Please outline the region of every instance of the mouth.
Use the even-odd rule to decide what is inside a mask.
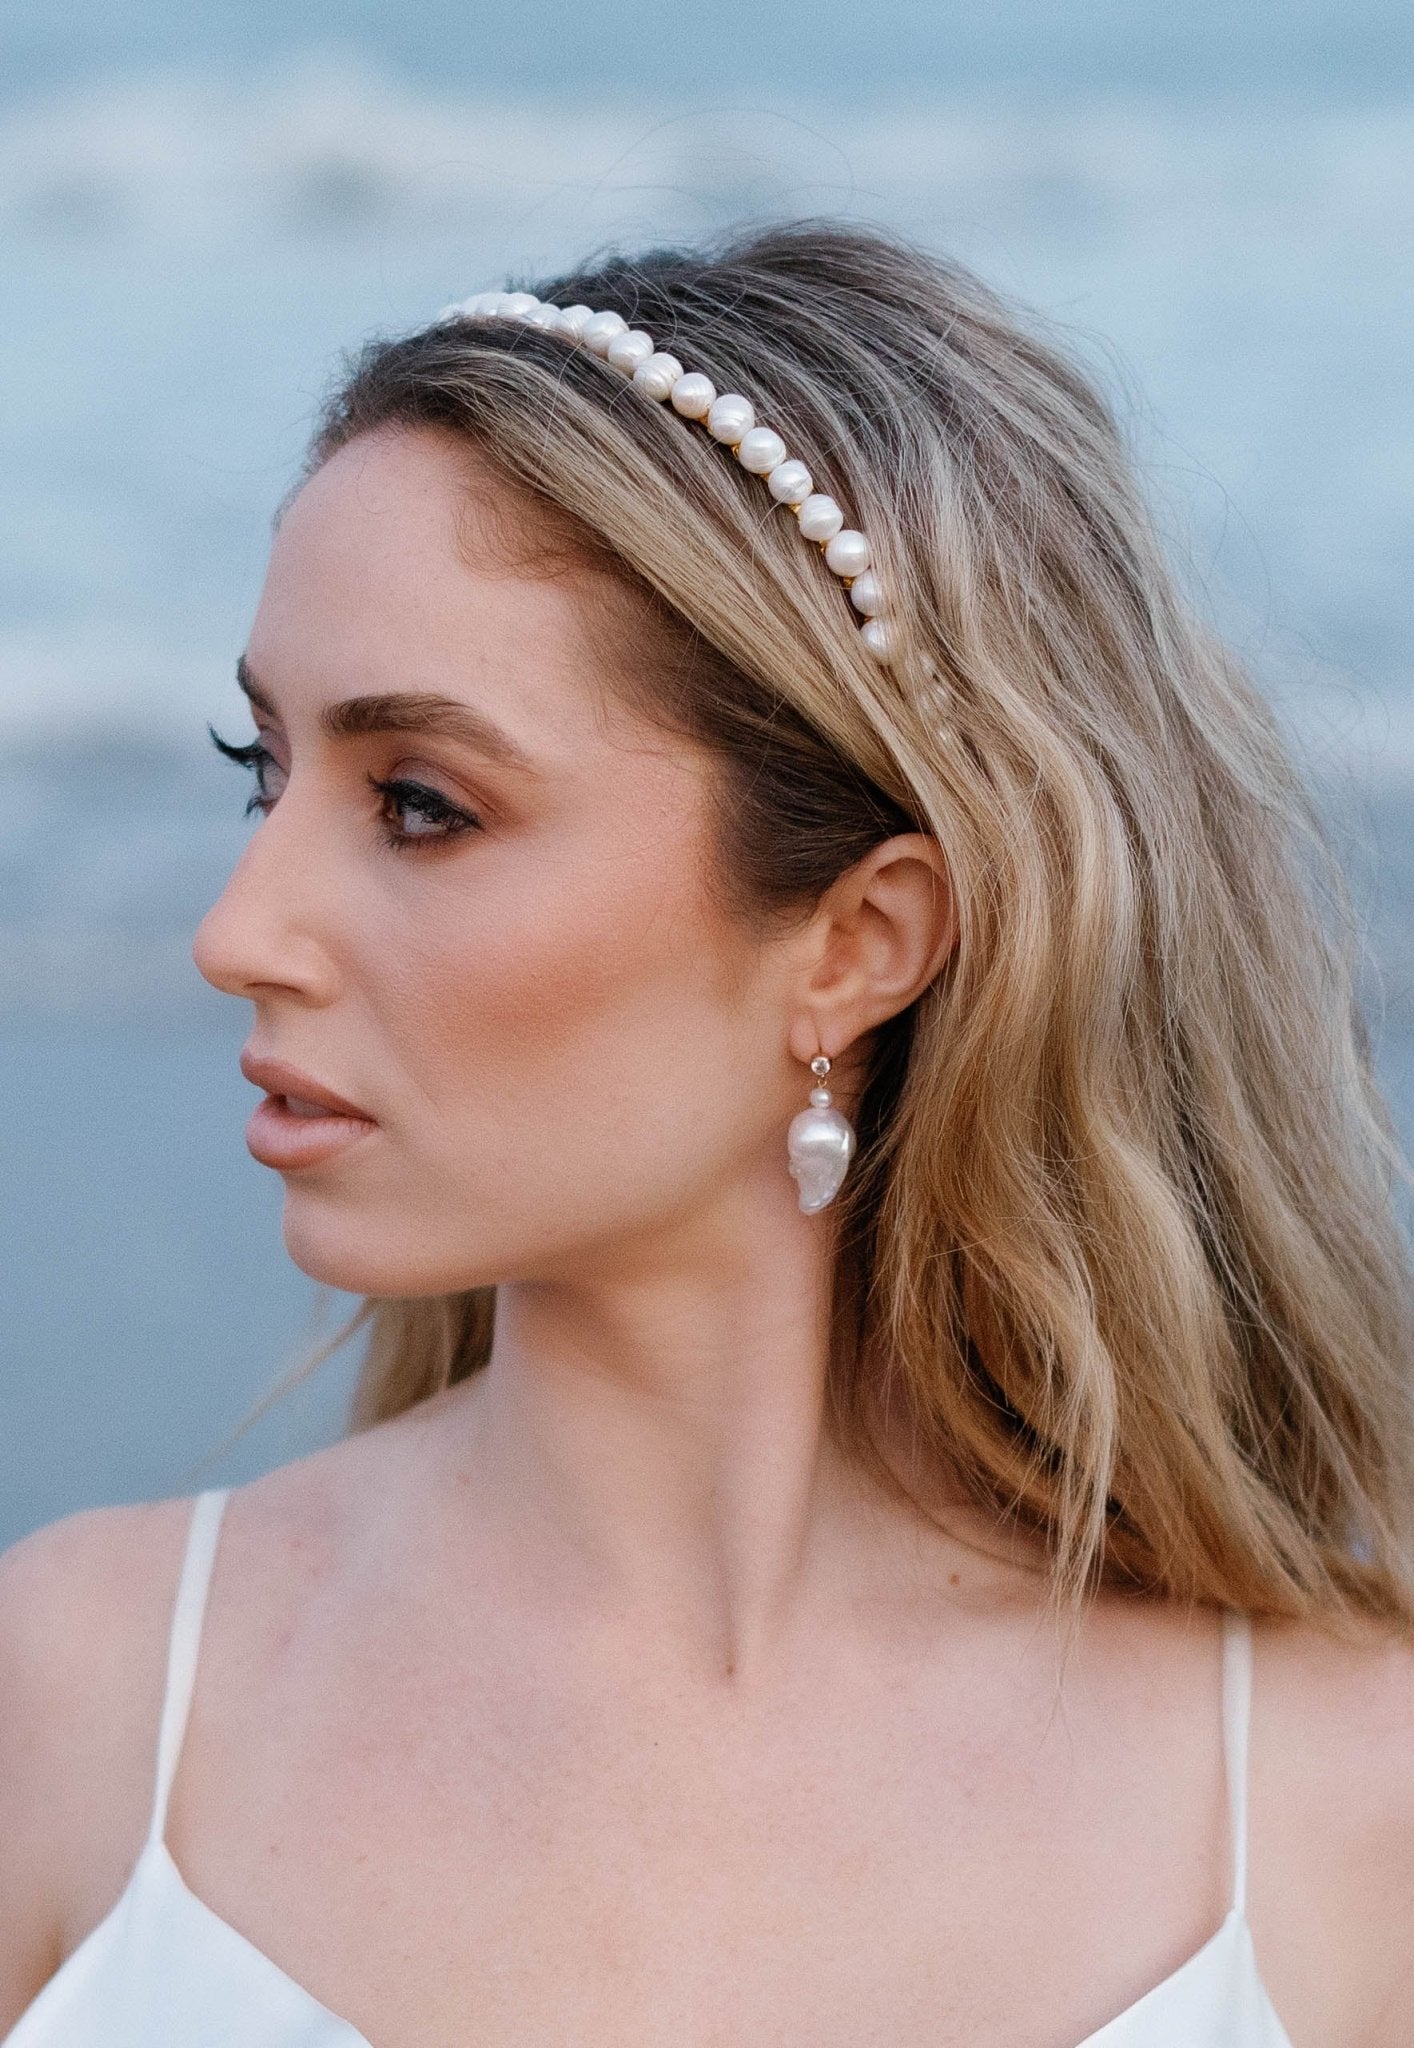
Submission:
[[[256,1055],[246,1049],[240,1055],[239,1065],[244,1076],[271,1096],[287,1104],[292,1114],[309,1117],[332,1115],[368,1122],[376,1121],[365,1109],[284,1060]]]
[[[318,1102],[304,1099],[288,1094],[273,1096],[272,1099],[284,1108],[290,1115],[301,1118],[329,1118],[339,1113]]]
[[[268,1092],[248,1121],[245,1134],[248,1151],[261,1163],[282,1171],[323,1164],[379,1131],[379,1123],[351,1101],[283,1061],[242,1053],[239,1063],[244,1076]]]

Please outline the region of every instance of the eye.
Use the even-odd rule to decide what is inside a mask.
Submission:
[[[274,800],[265,788],[265,778],[269,769],[276,764],[269,750],[258,738],[241,746],[226,742],[208,725],[208,731],[213,743],[222,755],[251,771],[256,776],[256,789],[245,806],[245,815],[267,812]]]
[[[368,774],[368,786],[379,796],[384,843],[398,850],[446,842],[468,831],[484,829],[479,818],[430,787],[408,779],[380,779]],[[245,814],[267,814],[277,799],[266,787],[266,775],[278,765],[268,747],[258,738],[239,746],[226,741],[208,726],[210,736],[219,753],[255,774],[257,787],[245,805]],[[390,813],[401,829],[387,829]],[[421,821],[414,829],[407,829],[409,818]]]
[[[390,810],[404,821],[410,816],[422,820],[421,828],[411,831],[384,831],[385,843],[401,851],[414,846],[445,842],[469,831],[483,829],[479,817],[454,804],[434,789],[407,779],[381,780],[369,774],[367,778],[370,787],[382,797],[385,825]]]

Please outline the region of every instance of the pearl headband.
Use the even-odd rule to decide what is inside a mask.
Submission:
[[[683,419],[701,422],[712,437],[729,448],[744,469],[763,478],[774,500],[794,511],[803,537],[819,546],[828,567],[839,577],[862,621],[860,638],[873,655],[884,661],[890,652],[888,627],[881,616],[884,594],[871,568],[869,543],[863,534],[845,526],[844,512],[832,497],[815,491],[807,465],[788,456],[785,442],[774,429],[757,424],[753,404],[737,393],[719,394],[707,376],[686,370],[674,355],[658,350],[651,336],[612,311],[595,312],[582,304],[562,308],[524,292],[486,291],[443,308],[438,320],[510,319],[578,342],[626,376],[648,399],[669,403]]]

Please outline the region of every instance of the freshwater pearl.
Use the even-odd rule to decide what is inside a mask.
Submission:
[[[870,618],[882,609],[883,591],[873,570],[867,570],[854,578],[849,590],[849,597],[856,610]]]
[[[681,416],[692,419],[704,419],[716,401],[717,395],[715,387],[707,377],[699,373],[686,373],[675,385],[671,394],[672,406]]]
[[[843,512],[833,498],[823,494],[812,494],[799,506],[798,515],[801,532],[807,539],[818,542],[828,542],[843,528]]]
[[[855,1149],[856,1137],[852,1126],[839,1110],[814,1106],[812,1093],[812,1106],[799,1112],[791,1121],[787,1136],[789,1172],[797,1182],[800,1211],[813,1214],[827,1205],[838,1191]]]
[[[783,460],[767,477],[768,488],[777,502],[795,506],[809,496],[813,488],[813,479],[806,465],[798,460]]]
[[[870,557],[869,543],[863,533],[852,529],[843,529],[830,539],[825,549],[825,559],[829,568],[839,576],[857,577],[867,569]]]
[[[492,318],[517,319],[544,331],[557,331],[584,345],[630,379],[650,399],[669,402],[682,418],[703,421],[714,439],[732,448],[744,469],[765,478],[774,501],[795,508],[803,538],[822,545],[828,567],[846,582],[852,605],[862,617],[861,638],[872,653],[882,659],[891,651],[892,631],[880,616],[885,596],[870,566],[870,548],[865,534],[845,527],[843,510],[829,495],[815,492],[807,465],[787,456],[784,439],[771,428],[757,426],[753,403],[737,392],[719,396],[711,380],[701,373],[686,373],[675,355],[656,349],[651,336],[613,311],[596,312],[581,303],[561,308],[526,291],[502,292],[490,289],[444,307],[437,320]],[[817,1125],[802,1157],[802,1208],[821,1207],[840,1184],[823,1170],[824,1126]],[[835,1117],[817,1092],[805,1117]],[[839,1148],[844,1142],[837,1130],[830,1142]]]
[[[749,400],[739,394],[729,393],[718,397],[710,408],[706,417],[707,431],[718,441],[729,445],[738,443],[755,424],[754,409]]]
[[[633,329],[615,337],[609,343],[605,358],[610,365],[631,378],[639,366],[653,355],[655,348],[652,337],[642,330]]]
[[[742,467],[754,474],[765,475],[780,466],[786,455],[785,443],[779,434],[767,427],[754,427],[742,435],[737,451],[737,458]]]
[[[662,402],[669,399],[676,385],[683,376],[683,367],[677,358],[666,352],[655,352],[634,370],[633,382],[647,397]]]
[[[618,313],[611,311],[593,313],[584,326],[580,338],[586,347],[601,358],[606,356],[609,344],[615,337],[628,332],[628,323]]]

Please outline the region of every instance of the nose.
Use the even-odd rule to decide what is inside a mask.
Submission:
[[[192,941],[191,956],[202,978],[221,992],[252,999],[275,988],[295,992],[311,1003],[328,1002],[335,991],[335,963],[318,922],[320,908],[331,909],[338,894],[314,851],[310,829],[302,829],[293,811],[287,786],[274,810],[259,822],[238,859],[222,893],[200,921]]]

